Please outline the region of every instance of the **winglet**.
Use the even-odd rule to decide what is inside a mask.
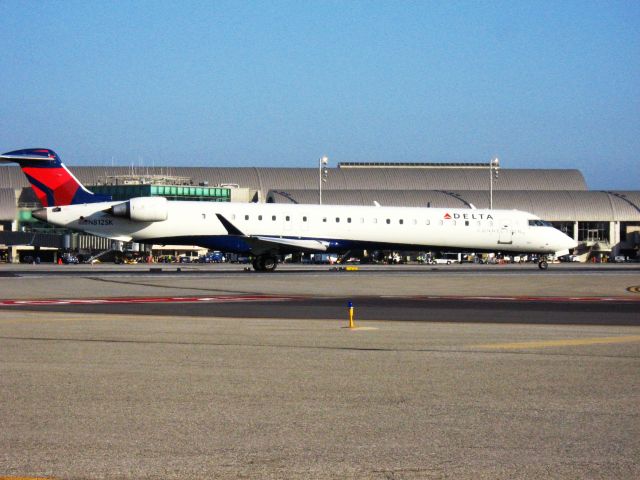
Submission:
[[[228,235],[246,236],[237,228],[228,220],[222,215],[220,214],[216,214],[217,217],[227,231]]]

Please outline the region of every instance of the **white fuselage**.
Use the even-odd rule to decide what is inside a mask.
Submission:
[[[46,222],[108,238],[145,243],[164,243],[191,244],[228,251],[248,251],[242,242],[228,242],[230,236],[236,239],[257,238],[312,239],[322,242],[327,251],[361,247],[386,246],[404,246],[475,251],[507,251],[537,253],[555,253],[575,247],[576,243],[569,237],[551,226],[534,222],[540,219],[530,213],[514,210],[493,210],[326,205],[231,203],[176,201],[167,201],[167,220],[151,222],[141,222],[111,215],[108,211],[111,206],[123,203],[118,201],[46,208]],[[222,215],[237,230],[233,236],[217,216]],[[295,248],[287,249],[286,244],[279,249],[279,253],[300,250]]]

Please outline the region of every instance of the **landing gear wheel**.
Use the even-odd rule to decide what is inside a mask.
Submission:
[[[538,264],[539,269],[544,270],[545,270],[548,268],[548,264],[546,260],[540,260]]]
[[[263,271],[269,272],[273,272],[276,269],[278,262],[276,257],[268,256],[262,258],[261,264]]]
[[[255,258],[252,262],[253,267],[255,271],[264,272],[272,272],[276,269],[278,262],[276,257],[272,256],[264,255],[266,256],[259,256]]]

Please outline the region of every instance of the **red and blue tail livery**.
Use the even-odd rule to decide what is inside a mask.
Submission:
[[[0,155],[0,161],[18,163],[29,181],[36,195],[43,207],[72,205],[111,201],[111,196],[97,195],[86,189],[66,167],[55,152],[49,149],[39,148],[12,151]]]

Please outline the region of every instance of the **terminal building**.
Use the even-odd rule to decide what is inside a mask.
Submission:
[[[432,208],[490,208],[491,201],[495,209],[516,209],[530,212],[550,222],[580,243],[575,253],[584,261],[622,257],[637,261],[640,248],[640,191],[589,191],[581,171],[573,169],[491,169],[486,163],[353,163],[347,162],[326,170],[316,168],[200,167],[172,167],[168,176],[166,167],[146,168],[138,173],[127,167],[72,167],[73,174],[93,192],[111,194],[116,201],[134,197],[161,195],[173,200],[318,204],[322,188],[322,204],[405,206]],[[0,171],[0,254],[16,262],[32,249],[52,250],[69,249],[79,251],[94,252],[111,248],[110,240],[56,230],[31,218],[31,210],[40,207],[20,168],[13,166],[1,166]],[[156,253],[160,246],[152,247]]]

